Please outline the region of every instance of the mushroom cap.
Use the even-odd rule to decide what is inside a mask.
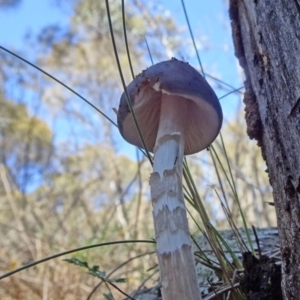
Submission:
[[[162,93],[173,95],[181,96],[183,101],[188,101],[188,115],[185,126],[185,138],[184,155],[196,153],[208,147],[214,140],[217,136],[221,128],[223,116],[219,100],[211,87],[198,71],[185,62],[173,58],[170,60],[161,62],[148,68],[138,75],[127,87],[127,91],[130,98],[135,116],[148,151],[153,153],[159,124]],[[135,125],[127,100],[126,94],[123,92],[120,101],[118,112],[117,121],[120,133],[126,141],[140,148],[144,148]]]

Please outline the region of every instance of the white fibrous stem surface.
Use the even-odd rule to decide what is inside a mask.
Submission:
[[[200,292],[197,281],[194,258],[191,249],[191,243],[186,212],[183,195],[182,181],[182,177],[184,149],[184,134],[187,115],[187,100],[181,97],[162,93],[162,99],[160,120],[154,153],[154,157],[153,172],[150,178],[151,195],[153,207],[153,214],[158,256],[160,271],[160,278],[162,286],[162,295],[164,300],[178,299],[185,300],[197,300],[201,299]]]

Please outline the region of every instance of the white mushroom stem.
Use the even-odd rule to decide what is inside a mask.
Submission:
[[[195,262],[191,248],[191,243],[185,206],[183,197],[182,178],[185,124],[188,117],[187,112],[187,100],[178,96],[174,96],[163,93],[162,98],[160,121],[159,126],[154,153],[154,159],[153,172],[150,179],[151,195],[153,207],[153,213],[157,247],[157,252],[160,270],[160,278],[162,286],[162,295],[164,300],[172,300],[176,299],[187,300],[199,300],[201,297],[196,275],[195,266]]]

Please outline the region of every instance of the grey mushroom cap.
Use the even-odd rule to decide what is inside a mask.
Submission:
[[[183,101],[188,101],[188,115],[185,126],[185,144],[184,155],[196,153],[208,147],[214,140],[217,136],[221,128],[223,119],[222,110],[218,98],[206,80],[201,76],[199,72],[187,63],[173,58],[173,59],[161,62],[148,68],[136,77],[127,87],[127,91],[130,98],[135,116],[148,151],[153,153],[159,124],[162,93],[173,95],[181,96]],[[135,125],[127,100],[126,94],[123,93],[120,100],[117,119],[119,130],[123,138],[128,142],[140,148],[144,148]]]

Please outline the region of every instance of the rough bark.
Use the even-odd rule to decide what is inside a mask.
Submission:
[[[247,127],[249,137],[257,140],[268,168],[270,183],[272,187],[278,222],[278,229],[281,242],[282,268],[282,288],[285,299],[299,299],[300,291],[300,203],[299,199],[300,189],[300,4],[299,0],[283,0],[279,1],[269,0],[230,0],[230,15],[232,22],[232,30],[236,54],[246,76],[245,86],[246,92],[244,97]]]

